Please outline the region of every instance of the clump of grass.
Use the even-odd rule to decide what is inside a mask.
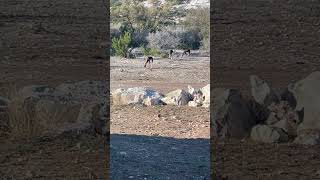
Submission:
[[[22,137],[29,138],[38,133],[35,132],[38,132],[40,128],[41,127],[37,126],[37,122],[35,118],[35,110],[33,105],[32,107],[32,103],[35,103],[36,98],[29,98],[27,99],[23,98],[19,91],[17,87],[14,83],[10,83],[5,86],[2,86],[0,89],[1,95],[6,98],[10,100],[9,104],[5,110],[7,112],[2,112],[7,115],[6,116],[5,122],[8,127],[9,135],[12,137]]]
[[[35,103],[36,99],[32,97],[25,99],[21,96],[17,96],[9,103],[8,107],[9,127],[10,131],[10,135],[13,137],[24,137],[28,139],[37,135],[41,132],[42,128],[37,118],[35,110]]]
[[[40,100],[36,97],[24,97],[19,93],[18,88],[13,84],[9,84],[4,91],[5,96],[10,99],[10,103],[8,104],[7,111],[9,135],[14,138],[24,138],[29,139],[36,136],[40,135],[47,129],[53,127],[55,121],[62,118],[64,112],[50,112],[45,110],[45,108],[37,109],[37,104]]]

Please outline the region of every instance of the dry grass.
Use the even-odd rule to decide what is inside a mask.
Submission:
[[[43,129],[40,125],[36,115],[34,103],[35,99],[31,98],[27,99],[21,98],[23,97],[16,96],[9,105],[8,107],[9,121],[10,135],[14,137],[21,137],[30,138],[36,135],[39,135],[42,129]]]
[[[30,97],[26,98],[21,95],[15,85],[12,84],[7,87],[2,89],[2,91],[7,98],[12,101],[8,104],[7,112],[8,116],[9,135],[14,138],[25,138],[29,139],[33,137],[38,136],[57,126],[57,124],[72,120],[78,118],[73,115],[77,115],[77,111],[81,108],[73,105],[71,108],[66,108],[55,103],[51,104],[44,102],[50,105],[46,106],[42,104],[39,105],[39,99],[36,97]]]
[[[32,105],[30,103],[35,99],[29,99],[28,102],[19,94],[19,91],[16,85],[12,83],[11,83],[6,86],[0,87],[0,91],[3,97],[5,97],[11,100],[11,102],[9,103],[5,113],[7,114],[6,121],[8,126],[9,134],[10,136],[15,137],[22,137],[29,138],[38,133],[40,129],[40,128],[37,124],[35,118],[35,113],[34,108],[32,109],[30,105]]]

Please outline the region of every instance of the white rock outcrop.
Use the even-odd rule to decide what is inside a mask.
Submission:
[[[192,100],[191,94],[190,94],[186,91],[182,89],[177,89],[177,90],[169,92],[169,93],[165,95],[165,97],[161,99],[165,104],[172,105],[188,105],[188,102]]]
[[[284,142],[288,141],[288,136],[285,132],[278,128],[267,126],[269,125],[257,125],[252,128],[250,136],[251,136],[251,140],[252,139],[255,141],[267,143],[271,143]]]
[[[161,100],[162,97],[163,99],[163,95],[154,90],[142,87],[133,87],[135,88],[122,89],[118,89],[112,92],[112,101],[114,105],[124,105],[137,104],[154,105],[158,105],[162,103]]]
[[[293,93],[294,96],[297,102],[296,109],[294,110],[299,111],[303,110],[304,114],[303,118],[303,122],[299,125],[298,130],[298,131],[311,129],[309,130],[320,130],[320,108],[319,110],[320,104],[320,72],[318,71],[310,74],[310,75],[303,79],[295,83],[288,86],[288,90]]]

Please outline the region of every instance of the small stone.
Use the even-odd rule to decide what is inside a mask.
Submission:
[[[269,143],[284,142],[288,141],[288,135],[280,129],[278,128],[272,127],[265,125],[256,125],[258,126],[254,126],[251,131],[251,138],[256,141],[260,142]]]

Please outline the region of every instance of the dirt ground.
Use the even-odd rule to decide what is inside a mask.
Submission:
[[[169,105],[167,106],[156,106],[152,107],[136,106],[115,106],[111,107],[111,122],[110,129],[112,134],[130,134],[150,136],[161,136],[179,138],[209,138],[210,134],[209,109],[200,107],[178,107]]]
[[[6,87],[10,84],[14,84],[19,88],[27,85],[42,84],[55,86],[68,81],[74,82],[84,80],[105,80],[109,75],[107,68],[110,64],[106,60],[105,45],[100,46],[107,38],[107,8],[103,5],[104,1],[89,0],[85,1],[61,1],[35,0],[37,1],[19,1],[1,2],[0,11],[0,87]],[[209,110],[204,108],[172,107],[145,108],[139,107],[126,107],[119,109],[113,106],[112,111],[128,120],[120,118],[112,120],[114,133],[113,138],[115,144],[111,153],[115,153],[113,165],[117,167],[124,166],[112,172],[112,177],[123,179],[127,168],[133,175],[139,175],[137,167],[144,168],[149,167],[147,178],[152,180],[159,174],[159,179],[171,177],[198,179],[209,179]],[[91,135],[62,134],[56,137],[44,137],[27,140],[22,138],[12,139],[5,135],[0,138],[1,143],[0,154],[0,178],[14,179],[108,179],[108,149],[104,145],[105,140]],[[197,88],[202,87],[209,83],[209,57],[191,57],[186,59],[170,61],[165,59],[155,60],[154,69],[149,71],[142,68],[142,61],[136,60],[127,60],[111,61],[112,89],[119,87],[149,86],[164,93],[179,88],[186,89],[188,84]],[[150,146],[149,153],[161,152],[157,158],[141,156],[141,150]],[[130,155],[129,159],[118,159],[117,153],[122,152],[122,147]]]
[[[113,179],[179,179],[210,179],[209,167],[210,163],[209,143],[210,131],[210,126],[209,109],[200,107],[195,108],[186,106],[158,106],[148,107],[134,105],[136,106],[111,106],[111,120],[110,129],[111,133],[110,166],[110,177]],[[210,62],[209,57],[200,57],[195,54],[188,57],[173,59],[155,59],[152,70],[143,68],[144,63],[144,59],[131,59],[127,60],[114,57],[111,58],[110,66],[111,74],[111,91],[118,88],[141,87],[149,87],[158,91],[164,93],[178,89],[183,89],[187,90],[188,85],[198,88],[203,87],[209,83],[210,70],[209,67]]]
[[[130,59],[128,60],[115,57],[111,57],[110,66],[111,86],[111,90],[119,88],[137,87],[139,86],[150,87],[160,92],[165,93],[172,91],[179,88],[187,90],[187,86],[190,85],[196,88],[200,88],[210,83],[210,61],[209,57],[200,57],[196,55],[197,54],[189,56],[191,57],[175,58],[173,60],[167,59],[160,59],[155,58],[153,66],[151,70],[143,67],[144,63],[143,58],[135,59]]]
[[[303,78],[313,71],[319,70],[320,44],[320,5],[319,1],[287,1],[283,0],[277,1],[256,1],[252,0],[246,1],[237,1],[214,1],[211,20],[212,28],[212,40],[215,44],[211,46],[212,57],[212,85],[216,87],[237,88],[248,94],[250,89],[249,75],[255,74],[266,80],[275,90],[286,87],[289,83]],[[317,154],[319,146],[308,147],[289,144],[282,144],[278,146],[271,144],[262,144],[245,141],[241,143],[237,141],[220,142],[212,138],[212,159],[211,164],[212,172],[221,179],[319,179],[319,164],[320,158]]]
[[[0,1],[0,88],[5,87],[9,84],[15,84],[18,88],[26,85],[41,84],[54,86],[69,81],[74,82],[84,80],[104,80],[108,77],[105,47],[99,47],[101,42],[105,42],[108,36],[107,9],[103,1],[90,0],[82,1],[75,0],[67,1],[60,0],[54,1],[45,0],[25,1]],[[105,146],[105,140],[89,135],[64,134],[56,137],[45,137],[26,140],[22,138],[12,139],[4,135],[0,139],[1,146],[0,151],[0,179],[108,179],[108,152]]]

